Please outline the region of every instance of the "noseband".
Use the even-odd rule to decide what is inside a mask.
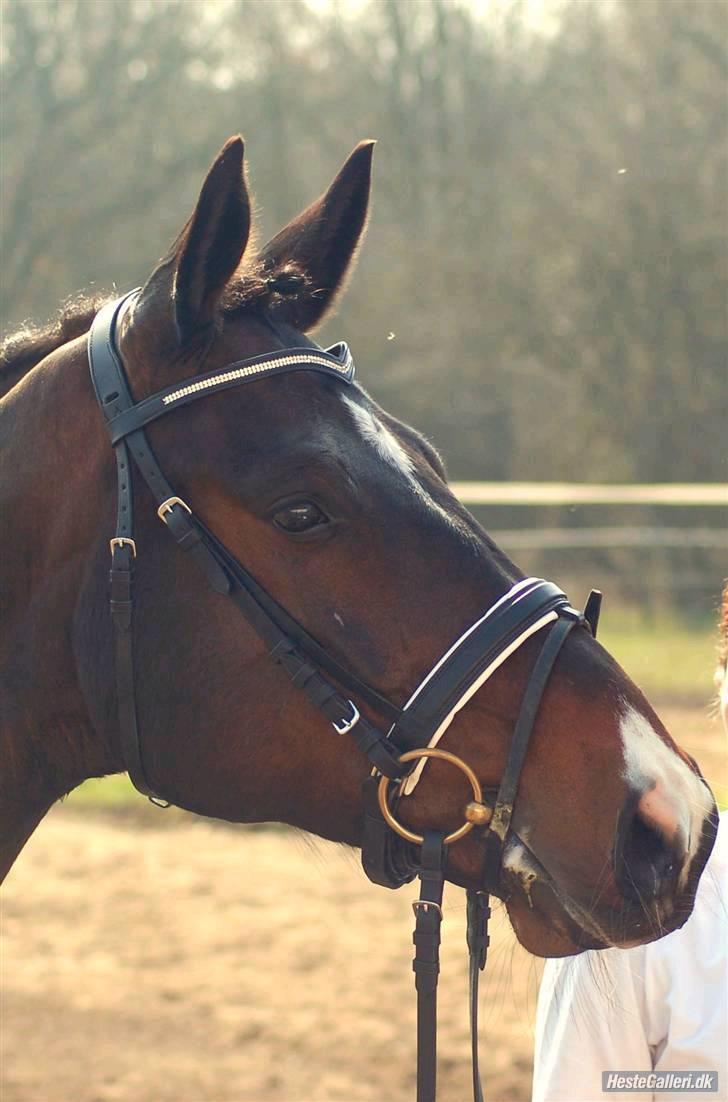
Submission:
[[[436,996],[446,848],[475,827],[485,827],[485,858],[482,890],[468,892],[467,940],[470,954],[471,1025],[474,1099],[481,1102],[477,1046],[477,980],[486,960],[489,892],[500,891],[502,860],[520,776],[541,698],[561,647],[574,627],[586,625],[595,635],[601,596],[593,590],[583,614],[575,610],[555,584],[531,577],[517,583],[479,618],[442,656],[401,708],[339,664],[244,568],[173,490],[159,467],[143,429],[146,425],[199,398],[265,377],[295,371],[319,372],[350,386],[355,368],[347,345],[294,348],[241,361],[171,386],[135,404],[115,341],[119,313],[137,291],[101,308],[89,332],[88,355],[93,385],[116,456],[118,488],[116,532],[111,540],[110,605],[113,626],[117,703],[122,755],[133,785],[156,804],[168,805],[146,774],[136,707],[133,648],[133,572],[137,551],[134,538],[132,461],[155,499],[158,515],[181,549],[192,557],[214,592],[232,598],[266,646],[268,652],[339,734],[349,736],[371,764],[372,772],[363,785],[364,820],[361,862],[373,882],[395,889],[419,875],[421,892],[415,904],[415,971],[418,996],[418,1102],[434,1102],[436,1075]],[[531,636],[545,629],[544,640],[523,697],[501,783],[493,799],[483,797],[477,777],[465,762],[436,746],[453,718],[498,667]],[[449,836],[431,829],[418,836],[396,819],[399,803],[413,792],[427,759],[437,757],[466,772],[474,797],[465,810],[465,823]],[[364,703],[387,721],[377,727],[359,709]]]

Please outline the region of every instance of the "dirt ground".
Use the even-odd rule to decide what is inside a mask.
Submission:
[[[414,998],[411,968],[411,887],[394,894],[368,884],[353,854],[289,831],[225,828],[178,813],[158,812],[140,802],[137,814],[94,814],[66,805],[55,808],[29,843],[3,888],[0,1026],[1,1102],[406,1102],[414,1098]],[[493,921],[493,944],[481,995],[481,1046],[489,1102],[524,1102],[530,1095],[533,1020],[540,966],[517,945],[502,910]],[[464,945],[464,893],[450,887],[446,894],[440,1010],[440,1086],[442,1102],[464,1102],[469,1096],[466,955]],[[726,784],[724,748],[716,722],[700,709],[671,709],[663,714],[668,726],[716,782]]]

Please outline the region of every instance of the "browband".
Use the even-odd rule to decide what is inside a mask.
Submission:
[[[120,312],[140,293],[137,288],[121,299],[103,306],[89,335],[89,358],[94,364],[97,396],[105,415],[112,447],[127,436],[167,413],[207,395],[239,386],[242,382],[252,382],[258,378],[304,370],[330,375],[347,384],[353,381],[356,370],[347,342],[338,342],[326,350],[315,347],[290,348],[234,362],[221,369],[214,370],[174,384],[136,403],[115,412],[112,404],[119,401],[118,378],[121,373],[119,363],[113,363],[107,380],[104,364],[119,360],[114,337]],[[108,381],[110,388],[103,385]]]
[[[301,370],[306,370],[335,376],[338,380],[349,384],[354,378],[354,364],[347,343],[341,342],[328,349],[319,351],[307,347],[288,349],[279,354],[267,354],[233,363],[224,369],[196,376],[188,385],[178,383],[154,394],[111,420],[108,425],[112,446],[129,433],[139,429],[167,413],[207,395],[236,387],[242,382],[249,382],[259,378]]]

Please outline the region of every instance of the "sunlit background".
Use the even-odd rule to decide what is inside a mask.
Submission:
[[[728,5],[722,0],[500,0],[3,0],[0,48],[2,83],[1,309],[5,332],[28,319],[47,320],[75,290],[125,290],[144,281],[191,211],[206,168],[229,134],[244,133],[261,242],[323,190],[358,139],[376,137],[373,215],[356,276],[321,340],[348,339],[363,383],[380,403],[428,433],[457,483],[584,483],[628,487],[611,502],[562,487],[551,504],[540,489],[481,491],[477,517],[525,570],[563,582],[578,602],[592,584],[605,589],[604,638],[722,792],[726,765],[711,710],[715,612],[728,561],[728,357]],[[43,826],[12,875],[4,922],[17,960],[2,1009],[7,1101],[323,1102],[330,1099],[404,1100],[412,1097],[407,901],[378,895],[340,855],[318,861],[286,834],[216,831],[171,811],[167,832],[116,783],[83,791]],[[533,974],[502,928],[485,1023],[493,1102],[529,1097]],[[464,999],[447,1005],[442,1098],[465,1098],[467,1046]],[[303,898],[310,867],[316,887],[308,907],[273,921],[290,878]],[[456,901],[452,954],[459,957],[463,907]],[[89,907],[86,893],[109,881],[111,897]],[[369,916],[354,940],[342,933],[341,907],[348,923]],[[373,974],[367,938],[388,947]],[[653,486],[678,483],[656,504]],[[624,503],[642,485],[644,504]],[[298,921],[315,931],[295,940]]]

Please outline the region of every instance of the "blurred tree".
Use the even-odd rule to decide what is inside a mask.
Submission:
[[[728,404],[725,372],[727,339],[726,231],[728,211],[726,186],[726,44],[728,40],[728,6],[691,0],[642,0],[641,4],[621,3],[615,8],[575,3],[565,14],[560,34],[552,42],[536,85],[538,93],[526,125],[529,138],[524,188],[531,201],[520,234],[536,251],[522,314],[528,353],[559,372],[579,398],[581,431],[572,421],[564,459],[591,477],[610,467],[615,478],[666,479],[721,477]]]
[[[358,277],[324,339],[345,332],[357,353],[364,381],[384,404],[429,432],[458,477],[721,480],[726,474],[728,316],[726,161],[727,151],[728,5],[710,0],[577,0],[545,10],[550,20],[534,25],[532,4],[511,0],[499,8],[450,0],[377,0],[356,9],[344,1],[310,7],[300,0],[105,0],[15,0],[5,5],[1,62],[3,85],[3,311],[8,321],[50,311],[61,296],[90,281],[128,286],[140,280],[180,227],[215,148],[241,128],[249,141],[261,230],[270,235],[323,187],[356,139],[379,137],[373,218]]]
[[[205,36],[193,6],[166,0],[16,0],[3,6],[2,37],[2,266],[2,318],[16,320],[32,314],[46,314],[62,296],[93,281],[107,286],[138,278],[179,230],[179,198],[183,194],[191,205],[193,188],[186,186],[193,163],[211,154],[219,141],[206,130],[203,107],[209,93],[206,85],[191,78],[205,53]]]

